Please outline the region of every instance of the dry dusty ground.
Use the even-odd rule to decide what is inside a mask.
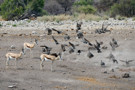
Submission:
[[[95,50],[91,51],[94,55],[94,57],[90,59],[86,56],[88,51],[88,49],[87,51],[88,45],[82,43],[81,40],[75,38],[75,32],[74,30],[68,31],[64,31],[67,33],[71,35],[72,40],[66,41],[64,41],[63,36],[64,35],[58,35],[54,33],[54,35],[59,42],[62,43],[68,43],[70,41],[75,44],[80,44],[77,48],[85,51],[78,55],[75,53],[70,54],[66,51],[63,56],[63,61],[55,61],[54,66],[55,72],[51,72],[50,68],[51,66],[51,62],[44,62],[44,69],[42,72],[39,67],[40,63],[40,61],[39,57],[41,53],[41,49],[40,45],[46,45],[54,48],[53,49],[52,52],[60,52],[60,45],[55,45],[55,44],[52,40],[51,36],[43,35],[42,33],[45,31],[36,30],[37,34],[32,35],[30,36],[32,30],[27,31],[25,30],[10,30],[6,31],[1,29],[0,34],[0,90],[135,90],[135,62],[130,63],[130,66],[126,67],[124,63],[119,61],[120,59],[128,60],[132,59],[135,60],[135,30],[115,30],[111,33],[99,34],[90,33],[92,34],[85,34],[85,37],[93,43],[95,43],[95,40],[102,41],[104,42],[103,46],[107,46],[109,48],[106,50],[102,50],[102,53],[97,53]],[[5,54],[8,52],[14,52],[19,53],[22,47],[24,42],[33,42],[35,38],[39,39],[38,44],[33,50],[33,57],[30,57],[29,51],[24,55],[22,57],[17,63],[17,69],[14,68],[14,64],[15,64],[14,60],[10,60],[10,68],[6,70],[5,67],[5,60],[6,62]],[[109,43],[113,37],[117,40],[119,45],[121,45],[114,51],[112,51],[110,45],[109,47]],[[119,64],[113,64],[110,60],[106,58],[110,53],[111,52],[112,52],[118,60]],[[131,78],[122,78],[122,74],[126,73],[126,72],[130,74]],[[106,67],[102,67],[100,66],[100,62],[101,60],[105,62],[106,63]],[[11,85],[15,85],[17,87],[13,88],[9,88],[7,87]],[[10,45],[14,45],[16,47],[15,49],[11,49]],[[114,72],[111,72],[112,67],[114,70]],[[19,37],[19,34],[28,34],[26,35],[20,35]],[[107,71],[107,74],[106,74],[102,72]],[[95,31],[90,31],[93,32]]]

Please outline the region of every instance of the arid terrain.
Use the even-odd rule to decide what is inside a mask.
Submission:
[[[52,39],[43,28],[37,28],[15,27],[4,27],[4,26],[0,28],[0,90],[135,90],[135,61],[130,62],[128,66],[123,62],[119,60],[135,60],[135,28],[123,28],[125,27],[119,28],[108,27],[109,30],[110,28],[112,33],[108,32],[101,34],[95,34],[95,29],[86,28],[84,23],[81,30],[84,32],[84,37],[88,39],[92,44],[95,44],[95,40],[104,42],[101,46],[102,47],[106,45],[107,49],[101,49],[102,53],[97,53],[96,49],[90,51],[94,54],[93,58],[87,58],[88,49],[89,45],[82,43],[81,39],[76,39],[76,32],[75,28],[70,28],[60,29],[53,27],[71,36],[71,39],[67,41],[64,40],[64,35],[53,32],[53,36],[57,39],[60,44],[56,45]],[[60,45],[63,44],[68,44],[69,41],[76,45],[76,50],[84,50],[79,55],[75,52],[70,55],[68,51],[68,47],[66,47],[66,52],[62,55],[63,61],[55,61],[53,66],[55,71],[51,73],[51,62],[44,62],[43,70],[40,70],[40,55],[42,51],[41,45],[46,45],[53,48],[51,52],[56,52],[54,53],[62,52]],[[10,52],[18,53],[20,52],[24,42],[33,43],[35,38],[38,39],[38,45],[36,45],[32,51],[33,57],[30,57],[30,52],[31,51],[27,50],[26,54],[21,57],[17,62],[17,69],[15,69],[15,63],[14,59],[9,61],[10,67],[6,70],[6,60],[5,53]],[[112,38],[115,38],[117,41],[119,46],[114,51],[109,44]],[[111,52],[118,61],[118,65],[107,58]],[[129,73],[130,77],[128,78],[122,78],[122,74]],[[101,68],[101,60],[105,62],[105,66]],[[11,46],[16,47],[12,49]],[[75,24],[71,26],[75,27]],[[101,24],[99,27],[101,28]],[[113,73],[112,68],[114,71]],[[71,27],[70,26],[65,27]],[[51,26],[48,27],[51,28]]]

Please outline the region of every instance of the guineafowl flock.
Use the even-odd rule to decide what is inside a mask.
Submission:
[[[52,42],[54,42],[57,48],[60,44],[60,48],[61,48],[60,52],[55,52],[55,54],[54,55],[54,51],[53,53],[52,50],[54,47],[47,46],[46,44],[42,45],[39,46],[42,48],[41,52],[42,54],[46,54],[48,55],[43,55],[41,56],[45,56],[49,55],[54,56],[57,53],[57,54],[59,53],[61,61],[62,60],[64,60],[64,55],[65,57],[68,52],[70,58],[70,54],[76,53],[77,55],[84,56],[82,57],[89,59],[87,60],[91,60],[91,59],[96,57],[99,56],[103,57],[102,54],[106,50],[109,48],[111,48],[110,52],[110,55],[107,57],[109,62],[109,60],[115,64],[119,64],[119,61],[124,63],[125,61],[125,64],[129,66],[129,63],[135,61],[133,60],[120,60],[116,59],[116,58],[111,52],[113,52],[117,50],[120,46],[117,40],[114,38],[111,39],[110,42],[108,42],[109,45],[104,44],[104,41],[100,41],[96,40],[97,39],[91,41],[88,37],[87,39],[85,33],[83,32],[82,27],[83,23],[81,22],[79,22],[76,24],[76,28],[75,37],[73,37],[69,34],[63,31],[55,29],[56,28],[46,28],[45,32],[43,33],[46,35],[51,36],[52,40]],[[25,50],[26,49],[30,49],[31,53],[33,50],[32,51],[32,47],[33,49],[35,44],[29,44],[29,43],[26,45],[24,45],[24,52]],[[108,62],[105,62],[105,60],[102,60],[102,57],[99,61],[98,63],[99,63],[99,67],[100,65],[102,66],[106,66]],[[55,33],[59,35],[62,35],[63,38],[61,38],[58,40],[56,36],[53,34]],[[103,30],[105,34],[105,31],[110,31],[106,29],[109,25],[109,23],[105,29],[104,27],[104,23],[102,26],[102,30]],[[48,60],[53,58],[46,57],[42,57],[45,61]],[[36,44],[37,44],[37,39],[35,39]],[[77,40],[78,44],[77,45],[75,40]],[[86,54],[82,54],[80,53],[85,53],[84,52],[88,54],[84,55]],[[81,45],[86,45],[82,48],[82,46]],[[93,53],[97,52],[97,54],[96,55]],[[86,49],[83,50],[83,48],[84,48]],[[61,41],[64,40],[63,42]],[[100,63],[99,62],[100,62],[101,60],[101,63]],[[73,40],[74,38],[74,42]],[[81,49],[79,49],[80,47]],[[55,60],[54,58],[53,60]]]

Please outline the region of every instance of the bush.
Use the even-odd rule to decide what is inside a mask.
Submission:
[[[79,13],[92,14],[96,12],[96,9],[92,6],[90,5],[84,6],[85,5],[81,6],[78,8],[78,11]]]
[[[35,16],[42,15],[43,11],[44,12],[42,8],[43,8],[44,4],[44,0],[26,0],[28,1],[24,0],[5,0],[1,5],[0,7],[1,11],[0,13],[4,19],[9,20],[15,20],[27,18],[31,16],[33,14],[37,15]]]
[[[81,0],[77,1],[73,4],[78,6],[79,4],[79,6],[86,5],[92,5],[93,4],[93,0]]]
[[[125,16],[130,17],[135,15],[135,1],[133,0],[120,0],[119,3],[115,3],[111,8],[111,16],[115,17],[117,15]]]
[[[18,18],[17,17],[21,16],[23,14],[24,10],[24,8],[22,7],[24,7],[21,1],[22,0],[5,0],[4,3],[3,2],[0,8],[1,8],[1,12],[0,12],[2,16],[2,18],[6,19],[7,20],[12,20],[10,19],[14,20]]]

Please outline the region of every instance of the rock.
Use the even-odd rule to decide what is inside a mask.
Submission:
[[[80,72],[84,72],[86,71],[82,71]]]
[[[63,75],[67,73],[65,72],[64,72]]]
[[[11,49],[15,49],[15,46],[13,45],[11,45]]]
[[[37,34],[36,31],[32,31],[32,34]]]
[[[16,88],[16,85],[9,85],[8,88]]]
[[[22,36],[24,34],[20,34],[17,36]]]

